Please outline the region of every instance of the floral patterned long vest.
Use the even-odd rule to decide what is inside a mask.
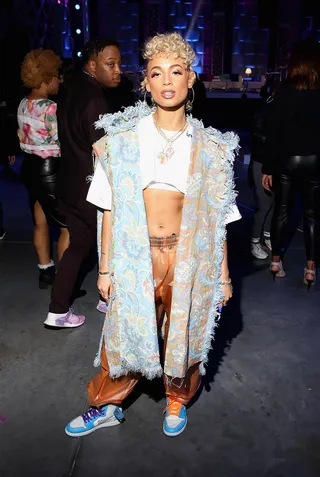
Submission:
[[[223,244],[226,237],[226,217],[235,199],[233,176],[233,159],[238,146],[238,137],[233,133],[222,133],[211,128],[204,128],[202,123],[189,116],[188,120],[193,127],[192,145],[187,188],[184,201],[179,243],[177,249],[169,332],[163,371],[160,362],[154,296],[151,257],[146,215],[142,189],[137,126],[142,118],[153,112],[145,103],[139,103],[134,107],[129,107],[124,112],[102,116],[95,126],[104,128],[106,135],[94,144],[95,160],[100,160],[107,175],[112,189],[111,238],[109,250],[109,270],[114,273],[114,291],[104,324],[99,349],[94,364],[99,367],[102,346],[105,346],[111,377],[116,378],[136,371],[149,379],[165,374],[170,378],[183,378],[190,367],[199,362],[201,374],[205,374],[205,367],[219,316],[217,306],[223,296],[219,282],[223,251]],[[101,213],[98,220],[98,237],[101,233]]]

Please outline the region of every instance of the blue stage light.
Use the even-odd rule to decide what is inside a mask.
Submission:
[[[75,7],[76,10],[80,10],[80,5],[78,4],[76,4]]]
[[[79,34],[81,34],[81,29],[77,28],[79,29],[76,29],[76,33]]]
[[[78,51],[77,54],[78,57],[81,57],[82,55],[81,51]]]

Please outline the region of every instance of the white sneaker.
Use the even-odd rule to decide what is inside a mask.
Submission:
[[[271,251],[272,251],[271,241],[270,238],[264,238],[264,243],[267,248]]]
[[[44,320],[44,325],[54,328],[73,328],[81,326],[85,321],[85,317],[82,315],[76,315],[71,308],[66,314],[58,314],[49,312],[45,321]]]
[[[187,425],[187,415],[186,406],[181,403],[168,395],[167,400],[167,404],[165,410],[164,409],[165,416],[163,424],[163,430],[164,434],[170,437],[175,437],[181,434],[185,429]]]
[[[66,434],[72,437],[81,437],[89,434],[100,428],[116,426],[117,425],[124,421],[124,415],[121,408],[110,404],[102,407],[100,409],[91,407],[83,414],[77,417],[68,423],[65,429]]]
[[[268,254],[263,248],[260,242],[254,243],[256,242],[251,242],[251,253],[255,258],[263,260],[268,258]]]

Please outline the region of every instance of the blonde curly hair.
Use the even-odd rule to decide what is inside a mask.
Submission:
[[[196,58],[196,55],[194,51],[185,39],[179,33],[173,32],[175,33],[168,33],[158,34],[146,41],[142,53],[143,58],[145,59],[147,64],[154,56],[161,54],[168,56],[172,53],[174,54],[175,58],[181,58],[183,61],[187,69],[192,71],[192,66]],[[143,71],[143,79],[141,83],[141,89],[145,90],[147,81],[146,76],[146,70]]]
[[[31,50],[24,58],[21,68],[21,78],[25,87],[32,88],[39,88],[43,82],[49,83],[54,76],[58,76],[58,71],[62,64],[61,58],[51,50],[45,50],[41,48],[39,49]]]

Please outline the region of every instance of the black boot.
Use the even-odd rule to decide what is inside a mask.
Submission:
[[[53,265],[52,265],[45,269],[39,269],[39,288],[42,289],[46,289],[53,284],[56,272],[55,266]]]

